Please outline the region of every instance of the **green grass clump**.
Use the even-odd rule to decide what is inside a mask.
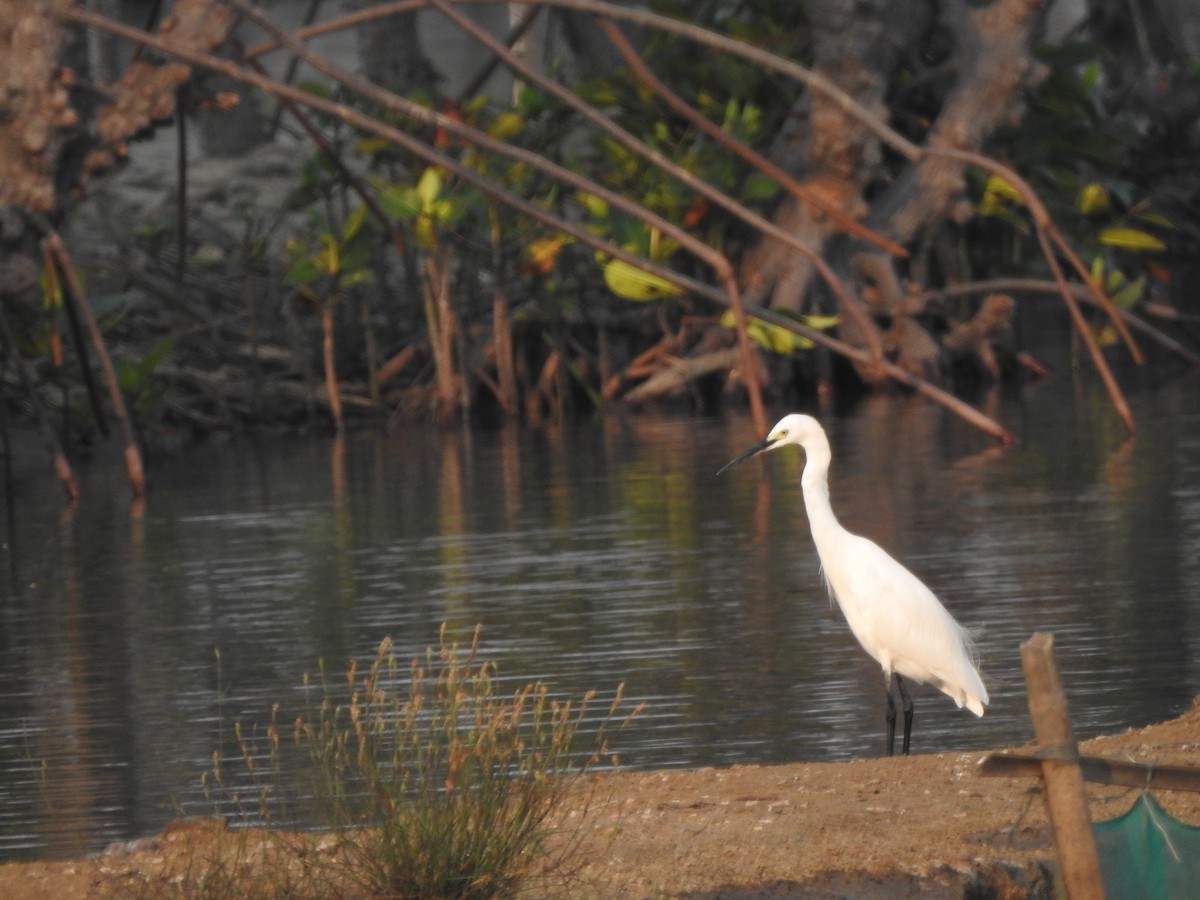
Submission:
[[[327,810],[330,826],[345,830],[337,855],[344,872],[367,894],[415,898],[461,898],[467,900],[505,896],[546,862],[547,821],[569,787],[568,775],[588,769],[607,753],[602,725],[594,751],[581,758],[571,748],[594,692],[577,704],[553,698],[544,683],[525,684],[510,695],[500,695],[494,664],[480,659],[478,627],[467,650],[446,643],[444,626],[439,647],[412,663],[404,679],[389,639],[383,642],[367,673],[359,680],[353,669],[348,677],[349,697],[340,704],[328,689],[320,707],[296,725],[296,739],[308,747],[318,770],[317,793]],[[611,722],[621,698],[619,691],[604,723]]]
[[[568,879],[581,818],[575,816],[573,830],[556,831],[555,821],[574,779],[608,757],[608,731],[615,721],[621,728],[638,710],[617,722],[620,688],[607,712],[586,723],[596,742],[588,752],[574,749],[594,691],[577,703],[553,697],[544,683],[529,683],[503,695],[494,664],[479,657],[480,628],[465,649],[448,642],[444,625],[437,646],[406,667],[398,663],[391,639],[385,639],[364,675],[352,663],[344,681],[320,677],[320,702],[310,702],[292,726],[293,747],[280,735],[281,707],[274,705],[266,732],[234,726],[241,760],[226,762],[218,751],[203,781],[214,815],[208,819],[183,821],[163,834],[164,851],[154,864],[123,872],[116,895],[194,900],[306,898],[457,898],[475,900],[509,896],[534,876]],[[278,826],[298,810],[316,811],[304,816],[318,831],[290,832]]]

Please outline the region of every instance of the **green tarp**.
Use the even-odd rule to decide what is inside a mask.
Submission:
[[[1166,812],[1148,791],[1144,791],[1129,812],[1119,817],[1093,825],[1106,889],[1109,900],[1186,900],[1200,897],[1200,829],[1181,822]]]

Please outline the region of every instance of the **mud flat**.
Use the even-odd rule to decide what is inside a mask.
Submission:
[[[976,770],[981,751],[838,762],[601,774],[582,784],[565,811],[560,841],[572,841],[572,869],[531,885],[525,896],[611,898],[864,898],[996,896],[1001,897],[1047,896],[1053,853],[1052,838],[1036,780],[982,777]],[[195,853],[211,826],[181,823],[119,851],[77,860],[0,865],[0,896],[52,900],[129,895],[130,880],[170,865],[173,854]],[[1177,719],[1090,740],[1080,746],[1085,754],[1157,765],[1194,765],[1200,757],[1200,705]],[[1126,812],[1138,796],[1138,789],[1089,785],[1092,819],[1107,819]],[[1200,794],[1161,790],[1155,794],[1170,813],[1189,823],[1200,823]]]

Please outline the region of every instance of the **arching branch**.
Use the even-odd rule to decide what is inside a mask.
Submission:
[[[542,209],[405,132],[352,108],[276,81],[231,61],[176,47],[169,40],[130,29],[78,8],[67,14],[71,20],[111,32],[189,63],[215,70],[274,95],[338,118],[354,127],[383,137],[430,165],[438,166],[520,213],[571,236],[582,243],[674,283],[700,297],[731,306],[739,323],[739,338],[744,337],[747,311],[801,334],[854,360],[869,361],[869,354],[765,310],[743,308],[730,262],[720,253],[642,207],[592,181],[529,152],[494,139],[477,129],[363,83],[364,95],[412,118],[441,127],[481,148],[529,163],[552,177],[601,198],[620,210],[662,231],[712,268],[723,291],[636,255]],[[1003,441],[1009,439],[1006,431],[986,417],[919,378],[885,363],[888,376],[936,400]],[[275,40],[300,55],[309,52],[282,33]],[[743,345],[743,369],[753,373],[752,348]],[[361,86],[347,73],[336,73],[350,85]]]

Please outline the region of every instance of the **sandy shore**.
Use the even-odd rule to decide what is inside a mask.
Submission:
[[[1024,896],[1044,882],[1053,863],[1052,837],[1036,780],[980,777],[976,766],[983,753],[956,753],[845,762],[606,774],[591,777],[569,804],[560,841],[572,841],[573,872],[559,871],[527,889],[526,896],[658,898],[865,897],[962,897],[968,884],[990,881],[1002,896]],[[125,895],[140,873],[159,872],[181,853],[194,853],[211,826],[183,823],[122,853],[65,861],[0,865],[0,896],[52,900]],[[1177,720],[1089,740],[1080,748],[1087,754],[1145,763],[1192,765],[1200,749],[1200,705]],[[1102,820],[1125,812],[1137,798],[1137,789],[1090,785],[1092,819]],[[1156,794],[1169,812],[1190,823],[1200,823],[1200,795],[1167,791]]]

